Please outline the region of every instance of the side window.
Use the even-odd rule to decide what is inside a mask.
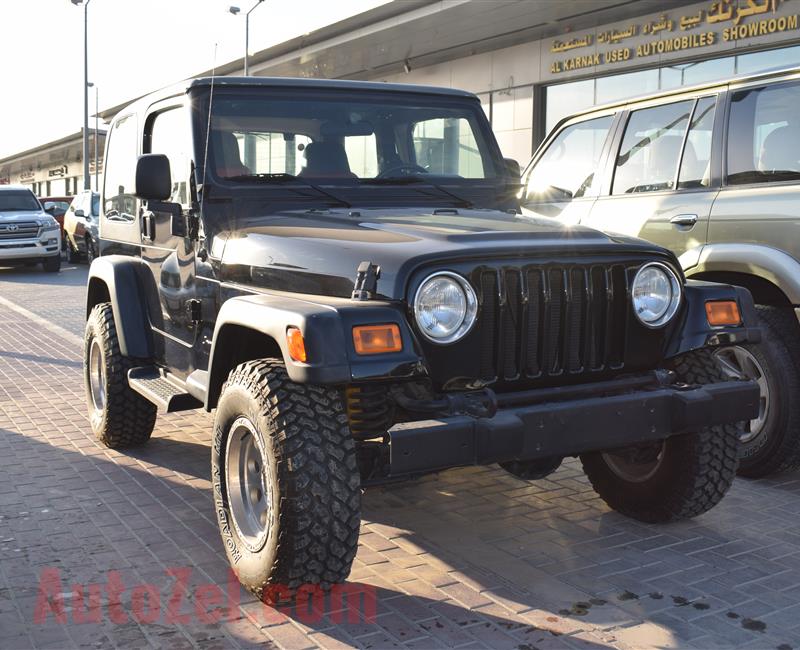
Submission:
[[[800,180],[800,119],[796,109],[800,101],[800,84],[792,83],[739,91],[733,94],[728,128],[727,183],[731,185],[796,180]]]
[[[455,175],[465,178],[486,178],[483,163],[470,122],[463,118],[437,118],[420,122],[414,125],[412,136],[416,162],[430,173],[440,175]]]
[[[135,222],[136,199],[134,194],[135,172],[135,167],[137,159],[137,131],[135,118],[131,115],[120,119],[114,125],[109,137],[109,145],[104,176],[103,207],[105,217],[111,221]]]
[[[678,189],[687,189],[708,187],[710,183],[711,171],[710,165],[711,159],[712,134],[716,101],[716,97],[706,97],[698,100],[693,115],[682,157],[679,176]]]
[[[661,191],[674,189],[681,149],[690,115],[694,105],[694,101],[685,101],[631,112],[616,163],[612,194],[617,195],[622,194]]]
[[[595,172],[599,165],[602,150],[613,122],[614,117],[610,115],[567,126],[554,138],[545,151],[523,180],[525,191],[524,203],[567,201],[592,194],[591,189],[595,179]]]
[[[172,193],[169,201],[185,205],[189,203],[189,187],[191,151],[191,142],[188,119],[186,114],[182,108],[173,108],[157,114],[152,122],[150,130],[150,152],[166,155],[169,160],[172,184]]]

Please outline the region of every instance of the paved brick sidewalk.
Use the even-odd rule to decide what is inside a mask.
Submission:
[[[646,526],[610,512],[591,491],[576,462],[569,462],[547,480],[521,483],[495,467],[449,471],[417,482],[366,491],[361,542],[351,578],[354,587],[375,586],[378,604],[374,621],[336,624],[332,611],[276,613],[237,588],[224,620],[211,621],[208,584],[227,585],[227,565],[215,523],[210,494],[208,438],[211,416],[192,413],[161,417],[153,440],[142,450],[120,453],[96,445],[86,424],[80,354],[73,341],[82,324],[84,269],[63,272],[58,283],[41,274],[0,271],[0,296],[72,332],[65,339],[13,310],[0,305],[0,647],[130,646],[203,647],[411,647],[522,648],[650,647],[654,646],[788,648],[800,646],[800,474],[753,482],[740,480],[720,507],[694,521],[666,526]],[[41,575],[55,610],[63,603],[63,624],[45,606],[46,622],[34,623]],[[122,584],[119,607],[108,592],[88,585]],[[98,606],[85,612],[72,584],[83,585],[84,600]],[[170,610],[176,584],[184,582],[187,594]],[[100,622],[76,622],[96,611]]]

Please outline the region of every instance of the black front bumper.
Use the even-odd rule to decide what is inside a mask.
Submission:
[[[558,395],[548,396],[552,401],[502,408],[491,418],[475,418],[460,416],[398,424],[389,431],[391,476],[422,473],[458,466],[490,464],[496,462],[570,456],[587,452],[607,450],[661,440],[674,435],[695,432],[704,427],[749,420],[757,416],[759,408],[759,389],[754,382],[728,382],[699,386],[645,384],[639,379],[637,389],[618,393],[619,383],[612,388],[604,382],[571,390],[560,399]]]

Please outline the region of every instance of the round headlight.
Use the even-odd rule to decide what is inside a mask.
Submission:
[[[665,325],[677,312],[681,298],[681,285],[675,273],[665,265],[658,263],[652,263],[644,266],[637,272],[632,287],[632,300],[635,314],[644,325],[655,328]]]
[[[424,336],[433,342],[445,344],[454,342],[466,335],[475,322],[477,314],[477,300],[474,290],[466,279],[454,273],[440,272],[425,279],[416,292],[413,307],[417,324]]]

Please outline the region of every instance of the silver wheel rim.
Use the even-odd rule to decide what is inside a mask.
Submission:
[[[720,366],[723,373],[727,378],[737,380],[751,380],[757,383],[760,391],[759,408],[759,415],[745,424],[744,431],[740,438],[741,443],[749,443],[761,435],[770,410],[770,389],[763,368],[753,354],[741,346],[733,346],[717,350],[714,355]]]
[[[652,461],[640,462],[635,462],[620,454],[610,453],[603,453],[602,457],[612,472],[625,481],[633,483],[642,483],[653,477],[661,466],[664,455],[664,443],[662,442],[659,448],[656,458]]]
[[[265,544],[270,530],[271,506],[273,497],[270,469],[266,459],[261,438],[252,422],[247,417],[239,417],[231,426],[226,448],[225,467],[228,499],[235,529],[245,546],[252,552],[258,552]]]
[[[103,411],[106,401],[105,386],[105,376],[101,346],[97,338],[93,338],[90,347],[88,365],[88,374],[91,397],[95,411]]]

